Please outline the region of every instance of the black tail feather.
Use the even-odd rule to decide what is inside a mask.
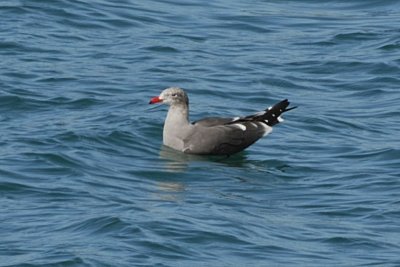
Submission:
[[[258,121],[264,123],[269,126],[273,126],[277,124],[282,120],[280,117],[282,113],[289,111],[293,109],[297,108],[297,106],[289,108],[288,107],[290,103],[287,98],[286,99],[282,101],[269,108],[255,114],[244,117],[227,122],[226,124],[233,124],[237,123],[244,122]]]
[[[257,118],[257,120],[265,122],[267,125],[272,127],[280,122],[280,117],[283,113],[291,110],[297,108],[297,106],[289,108],[288,107],[291,103],[286,99],[265,110],[265,113]]]

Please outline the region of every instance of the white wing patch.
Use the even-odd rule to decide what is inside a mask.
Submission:
[[[269,126],[263,123],[259,123],[263,126],[265,132],[264,132],[263,136],[265,136],[272,132],[272,127]]]
[[[277,117],[278,122],[283,122],[285,120],[283,118],[279,116],[278,119]]]
[[[239,124],[232,124],[232,125],[237,127],[243,131],[245,131],[247,129],[245,125],[241,124],[237,123]]]
[[[232,122],[239,120],[240,120],[240,117],[234,117],[232,120]]]

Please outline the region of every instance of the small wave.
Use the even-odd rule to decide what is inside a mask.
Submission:
[[[371,32],[372,33],[366,32],[351,32],[349,33],[341,33],[334,36],[333,41],[339,41],[337,42],[348,41],[359,41],[376,40],[378,34]]]
[[[169,46],[150,46],[145,48],[146,50],[155,52],[172,53],[176,53],[180,52],[179,50],[173,47]]]
[[[114,231],[118,231],[122,230],[129,225],[121,220],[121,219],[117,217],[112,217],[107,216],[103,217],[97,217],[84,220],[80,222],[76,222],[66,226],[58,230],[66,231],[70,231],[72,235],[101,235],[114,232]]]

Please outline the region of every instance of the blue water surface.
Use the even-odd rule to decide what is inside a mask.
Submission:
[[[314,1],[165,0],[159,1],[1,0],[0,8],[0,266],[351,266],[400,266],[400,3],[394,0]],[[162,146],[162,129],[167,107],[153,110],[146,103],[168,86],[179,86],[186,89],[190,97],[192,121],[207,116],[235,116],[251,114],[286,98],[299,108],[285,114],[285,122],[276,126],[272,134],[241,153],[228,158],[185,155]]]

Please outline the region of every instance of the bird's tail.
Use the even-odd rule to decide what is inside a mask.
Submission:
[[[288,108],[290,102],[286,99],[265,110],[256,114],[246,117],[249,119],[266,123],[267,125],[272,127],[282,121],[281,115],[285,112],[297,108],[296,106],[294,107]]]

